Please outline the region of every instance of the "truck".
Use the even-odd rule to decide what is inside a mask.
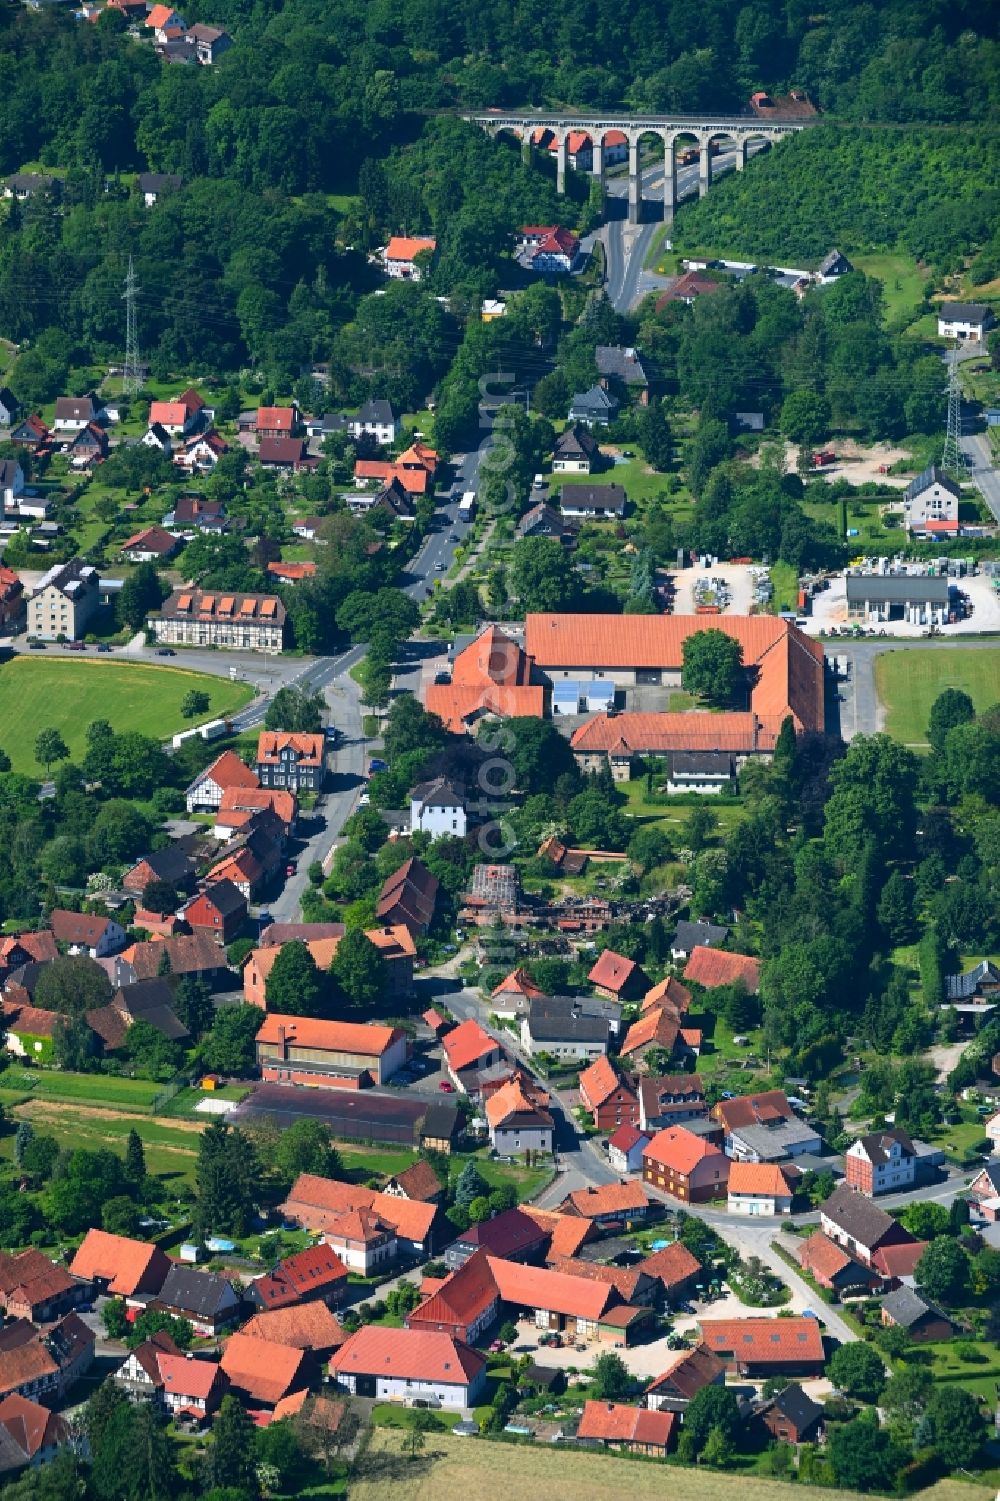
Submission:
[[[811,462],[813,468],[821,468],[834,463],[837,461],[837,456],[833,451],[826,450],[812,453]]]
[[[475,514],[476,500],[476,495],[474,491],[469,491],[464,493],[463,497],[459,504],[458,511],[459,519],[469,523],[473,520]]]

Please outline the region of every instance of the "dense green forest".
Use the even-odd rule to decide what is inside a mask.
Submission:
[[[977,130],[887,130],[849,129],[830,125],[801,132],[755,162],[752,173],[731,175],[720,181],[706,198],[685,208],[678,221],[675,238],[679,245],[739,246],[746,254],[763,257],[785,256],[817,260],[834,244],[857,249],[903,248],[921,260],[946,270],[992,237],[1000,213],[1000,136]]]

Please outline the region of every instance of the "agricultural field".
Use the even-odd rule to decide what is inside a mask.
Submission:
[[[966,691],[979,711],[1000,701],[1000,648],[996,649],[951,647],[890,651],[879,654],[875,661],[875,678],[878,697],[885,710],[887,732],[907,745],[918,746],[926,744],[927,726],[931,707],[936,697],[948,687]]]
[[[111,1109],[119,1109],[144,1113],[150,1111],[157,1096],[162,1092],[163,1086],[154,1082],[99,1074],[76,1074],[59,1070],[31,1070],[14,1065],[0,1074],[0,1087],[4,1092],[34,1099],[71,1101]]]
[[[404,1434],[394,1429],[378,1428],[351,1484],[351,1501],[494,1501],[500,1470],[508,1493],[528,1497],[547,1495],[555,1501],[605,1501],[609,1495],[628,1495],[635,1501],[650,1501],[672,1493],[684,1501],[773,1501],[785,1493],[787,1487],[773,1479],[638,1462],[586,1452],[574,1452],[524,1445],[498,1447],[478,1439],[459,1439],[442,1433],[429,1434],[424,1454],[412,1460],[403,1455]],[[985,1486],[944,1479],[921,1493],[925,1501],[992,1501],[994,1492]],[[822,1501],[832,1495],[850,1501],[857,1493],[802,1485],[787,1488],[790,1501]]]
[[[247,685],[182,669],[148,665],[62,659],[42,661],[24,657],[15,659],[0,667],[0,746],[10,758],[14,771],[37,777],[40,768],[34,757],[34,741],[40,729],[53,727],[61,733],[74,760],[84,752],[86,726],[98,718],[108,719],[117,733],[129,730],[162,739],[186,726],[180,712],[181,701],[192,688],[209,693],[210,707],[205,719],[240,710],[254,695]]]

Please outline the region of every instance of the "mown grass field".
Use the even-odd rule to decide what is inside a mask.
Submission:
[[[669,798],[660,802],[647,796],[645,778],[639,778],[619,785],[627,798],[627,805],[623,810],[626,815],[642,823],[659,823],[664,831],[677,837],[694,810],[694,804]],[[722,838],[747,816],[741,803],[725,802],[713,798],[705,800],[718,822],[718,833]],[[673,694],[670,702],[673,708]]]
[[[29,1070],[13,1065],[0,1076],[0,1088],[31,1098],[69,1101],[106,1109],[119,1109],[144,1113],[150,1110],[157,1095],[162,1092],[163,1086],[155,1082],[97,1074],[77,1074],[60,1071]]]
[[[403,1452],[404,1433],[380,1427],[375,1434],[350,1488],[352,1501],[494,1501],[499,1482],[508,1494],[529,1498],[547,1496],[553,1501],[606,1501],[609,1496],[629,1496],[634,1501],[654,1501],[669,1494],[681,1501],[773,1501],[787,1494],[789,1501],[823,1501],[833,1496],[848,1501],[858,1493],[801,1485],[788,1486],[774,1479],[707,1471],[652,1462],[641,1463],[595,1453],[565,1452],[543,1446],[501,1446],[475,1438],[463,1439],[436,1433],[428,1435],[425,1453],[412,1461]],[[983,1485],[944,1480],[920,1493],[925,1501],[992,1501],[994,1491]]]
[[[86,726],[95,719],[107,719],[118,733],[129,730],[162,739],[188,726],[179,709],[186,694],[194,688],[209,694],[210,708],[200,721],[239,710],[253,697],[253,690],[243,683],[177,668],[92,660],[41,660],[22,656],[0,666],[0,746],[10,758],[15,771],[37,777],[43,770],[34,758],[34,742],[41,728],[56,728],[64,738],[73,759],[78,760],[84,752]]]
[[[109,1149],[123,1156],[129,1131],[135,1128],[143,1143],[148,1171],[154,1175],[163,1175],[193,1185],[201,1127],[168,1126],[147,1116],[115,1114],[111,1111],[100,1112],[62,1102],[29,1100],[9,1111],[14,1121],[28,1119],[38,1132],[53,1136],[60,1146],[68,1149],[81,1148],[92,1150]],[[7,1138],[13,1143],[13,1133]]]
[[[889,253],[851,254],[850,258],[854,266],[868,275],[880,279],[884,286],[884,301],[886,320],[890,322],[915,310],[922,301],[927,272],[921,272],[914,258],[904,253]]]
[[[774,592],[771,603],[772,613],[798,609],[799,579],[798,571],[793,565],[780,561],[770,566],[769,574]]]
[[[1000,649],[948,647],[891,651],[880,654],[875,661],[875,679],[878,696],[886,712],[886,731],[909,746],[927,745],[927,727],[931,706],[938,695],[947,688],[961,689],[969,695],[979,711],[1000,701]]]

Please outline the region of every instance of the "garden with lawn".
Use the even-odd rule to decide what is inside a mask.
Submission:
[[[204,720],[239,711],[254,695],[251,687],[222,678],[175,668],[147,664],[63,659],[38,660],[19,656],[0,666],[0,747],[10,759],[14,771],[37,777],[41,770],[33,751],[39,730],[53,728],[61,734],[74,760],[79,760],[84,751],[86,726],[97,719],[107,719],[117,733],[130,731],[162,739],[188,726],[181,713],[181,703],[191,690],[205,691],[210,701]]]
[[[909,650],[886,651],[878,655],[875,662],[875,678],[878,697],[886,712],[886,730],[890,735],[908,745],[919,747],[927,744],[927,730],[931,707],[939,694],[948,688],[959,689],[968,694],[979,712],[1000,701],[1000,645],[995,648],[941,646]]]

